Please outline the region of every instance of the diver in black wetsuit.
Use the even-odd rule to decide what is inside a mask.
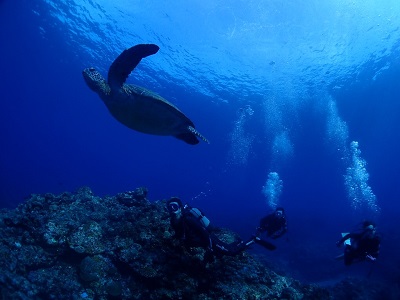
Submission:
[[[376,228],[374,223],[370,221],[364,221],[363,224],[361,233],[349,233],[343,236],[336,244],[339,247],[345,243],[344,254],[337,257],[337,259],[344,258],[344,264],[347,266],[351,265],[354,262],[366,261],[370,261],[374,262],[378,258],[380,247],[380,237],[376,233]]]
[[[192,208],[187,205],[184,206],[179,198],[174,197],[167,201],[167,208],[171,217],[171,225],[175,232],[175,237],[183,241],[184,245],[188,248],[193,247],[201,247],[206,249],[205,260],[207,262],[212,261],[216,257],[221,257],[225,255],[234,256],[243,252],[248,245],[244,241],[239,241],[228,244],[220,240],[216,235],[212,233],[212,229],[209,220],[196,208]]]
[[[283,208],[281,207],[277,207],[279,208],[276,208],[275,212],[270,214],[266,216],[260,220],[260,225],[257,229],[257,231],[256,236],[260,237],[259,236],[261,233],[266,232],[268,237],[275,239],[280,237],[283,235],[287,232],[287,222],[285,213]]]

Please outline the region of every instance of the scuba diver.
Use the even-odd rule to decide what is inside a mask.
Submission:
[[[274,212],[264,217],[260,220],[260,224],[258,228],[257,229],[256,237],[259,237],[261,233],[262,233],[266,232],[268,237],[273,238],[271,239],[276,239],[284,235],[287,231],[287,225],[286,216],[283,208],[278,206]]]
[[[207,263],[213,261],[215,256],[219,258],[226,255],[231,256],[235,256],[241,253],[254,241],[252,237],[249,242],[237,241],[229,244],[222,241],[212,232],[216,230],[210,224],[209,220],[198,208],[193,208],[188,205],[183,205],[179,198],[173,197],[167,201],[167,208],[171,218],[171,225],[175,232],[175,237],[183,241],[185,247],[189,249],[192,247],[201,247],[205,249],[204,261]]]
[[[344,258],[344,264],[347,266],[351,265],[353,262],[368,261],[375,262],[379,254],[380,244],[380,237],[376,233],[376,227],[374,223],[370,221],[364,221],[362,225],[362,232],[358,233],[352,233],[342,234],[343,237],[335,243],[340,248],[344,243],[344,254],[338,256],[337,259],[341,259]]]

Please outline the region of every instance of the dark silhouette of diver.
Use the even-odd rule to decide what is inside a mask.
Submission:
[[[287,222],[285,212],[283,208],[278,206],[274,212],[264,217],[260,220],[260,224],[258,228],[257,227],[257,231],[256,235],[258,236],[262,233],[266,232],[268,237],[274,239],[276,239],[284,235],[287,231]]]
[[[344,244],[345,248],[343,254],[335,258],[339,259],[344,259],[344,264],[347,266],[351,265],[354,262],[369,261],[374,262],[378,258],[380,247],[380,237],[376,233],[376,227],[374,223],[370,221],[364,221],[362,227],[362,231],[358,233],[350,233],[344,234],[342,238],[335,244],[340,247]]]
[[[287,225],[286,216],[283,207],[278,207],[274,212],[264,217],[260,221],[260,225],[256,229],[256,233],[253,237],[247,244],[249,245],[253,243],[256,243],[264,247],[269,250],[275,250],[276,246],[269,242],[260,238],[260,235],[266,231],[268,237],[274,239],[279,238],[287,232]]]

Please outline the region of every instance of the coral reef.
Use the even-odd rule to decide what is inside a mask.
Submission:
[[[75,193],[33,195],[14,210],[0,210],[0,286],[2,299],[330,299],[330,292],[326,289],[311,285],[303,285],[298,281],[278,275],[247,253],[234,257],[224,257],[208,264],[203,264],[204,249],[195,248],[189,252],[174,238],[164,200],[153,202],[147,200],[147,188],[141,188],[114,196],[101,198],[94,195],[89,188],[81,188]],[[230,230],[219,229],[220,238],[227,240],[236,238]]]

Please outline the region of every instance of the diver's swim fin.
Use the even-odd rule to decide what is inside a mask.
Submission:
[[[265,240],[259,239],[261,238],[256,237],[254,240],[254,242],[262,246],[267,249],[272,251],[276,249],[276,246],[269,242]]]

